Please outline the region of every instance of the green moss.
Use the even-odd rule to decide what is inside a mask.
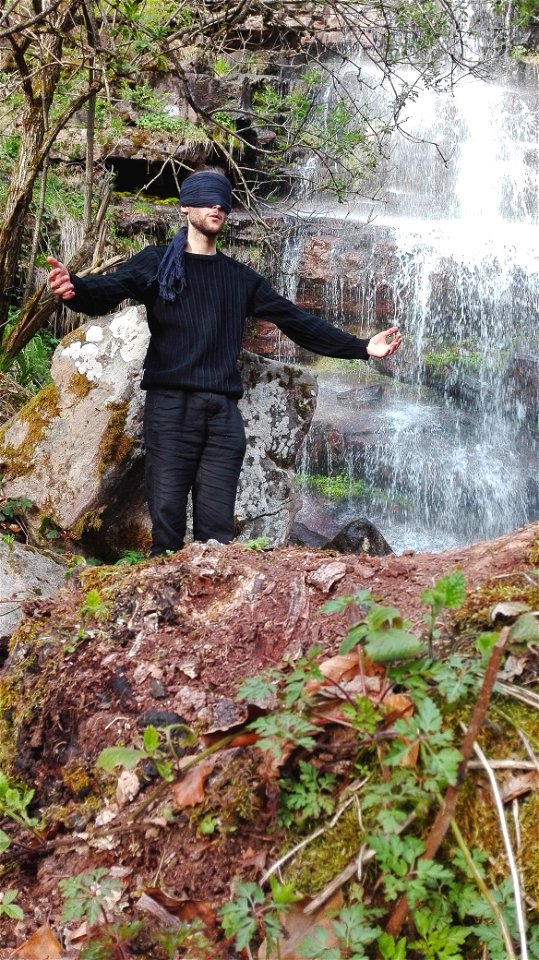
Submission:
[[[8,464],[8,472],[11,477],[22,476],[30,472],[33,466],[32,461],[36,446],[43,438],[51,422],[60,412],[57,387],[51,383],[38,392],[20,411],[18,415],[19,419],[27,422],[28,426],[24,440],[17,446],[5,442],[7,430],[3,430],[0,439],[0,461]]]
[[[449,366],[452,366],[459,361],[459,355],[456,350],[448,349],[443,349],[438,352],[425,354],[424,358],[424,362],[427,367],[442,368]]]
[[[478,633],[482,631],[492,630],[493,626],[490,614],[493,607],[499,603],[509,601],[517,601],[525,603],[532,609],[536,609],[539,602],[539,578],[531,574],[518,573],[507,577],[491,580],[469,592],[465,604],[454,614],[454,623],[458,637],[457,646],[461,647],[470,641],[474,641]],[[533,549],[529,555],[532,567],[534,566]]]
[[[63,768],[61,772],[62,781],[69,792],[76,798],[84,798],[91,792],[93,785],[88,773],[84,767],[78,761],[74,761]]]
[[[135,439],[125,433],[128,410],[128,403],[109,403],[107,407],[111,412],[108,427],[104,433],[98,450],[99,460],[99,472],[101,476],[107,469],[124,461],[132,448]]]
[[[99,530],[102,524],[102,519],[99,512],[95,511],[85,513],[74,525],[71,532],[75,540],[80,540],[86,532]]]
[[[523,884],[527,899],[533,902],[533,908],[539,912],[539,844],[537,840],[537,834],[539,819],[539,791],[535,790],[528,795],[521,804],[520,817],[521,839],[520,849],[525,855],[521,855],[521,868],[524,880]]]
[[[298,488],[312,490],[327,498],[336,499],[360,498],[364,499],[368,498],[384,504],[390,502],[405,507],[410,505],[409,498],[403,495],[392,495],[381,489],[373,486],[360,479],[355,481],[342,474],[328,476],[317,474],[299,474],[296,481]]]
[[[360,827],[356,808],[352,806],[344,812],[333,828],[328,830],[321,836],[300,851],[285,872],[286,883],[293,883],[295,889],[306,896],[314,896],[348,864],[359,851],[364,840],[364,836]]]
[[[85,332],[80,327],[73,330],[66,334],[60,342],[60,346],[67,348],[71,344],[75,342],[84,343],[85,341]]]
[[[15,773],[13,763],[18,754],[17,743],[18,731],[23,723],[29,724],[47,698],[50,679],[48,664],[44,669],[40,663],[48,659],[48,651],[51,646],[51,638],[49,633],[41,633],[41,624],[26,620],[14,631],[10,643],[10,649],[12,660],[9,672],[5,673],[0,680],[0,767],[9,775]]]
[[[69,382],[69,388],[73,394],[74,393],[77,398],[82,399],[87,396],[87,395],[96,384],[91,381],[83,374],[76,371],[72,376]]]

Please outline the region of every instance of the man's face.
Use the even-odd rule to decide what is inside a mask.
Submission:
[[[215,205],[210,207],[181,207],[181,211],[186,215],[189,225],[194,228],[206,237],[215,237],[220,233],[227,219],[227,215],[219,205]]]

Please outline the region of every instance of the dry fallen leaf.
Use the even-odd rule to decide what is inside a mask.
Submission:
[[[304,909],[306,901],[299,902],[288,909],[281,919],[284,932],[284,938],[279,945],[279,960],[302,960],[303,954],[299,954],[299,947],[304,938],[313,935],[317,927],[326,930],[326,947],[338,947],[338,941],[331,926],[331,920],[343,905],[343,897],[341,892],[337,892],[328,902],[312,915],[306,915]],[[261,946],[258,953],[258,960],[270,960],[267,955],[266,944],[264,941]]]
[[[171,793],[178,808],[183,809],[193,806],[203,802],[205,796],[204,787],[206,781],[215,766],[215,757],[211,757],[200,762],[196,766],[189,770],[178,780],[171,784]]]
[[[207,929],[213,929],[216,925],[216,915],[209,901],[196,899],[182,898],[177,898],[168,894],[160,888],[146,888],[145,893],[148,896],[161,907],[165,909],[168,913],[184,922],[191,922],[196,919],[200,920]]]
[[[308,692],[313,692],[329,682],[339,682],[344,679],[350,679],[358,673],[359,665],[357,651],[353,651],[346,655],[337,655],[322,662],[319,666],[323,679],[314,679],[310,680],[306,683],[305,688]]]
[[[57,939],[48,925],[43,925],[34,932],[27,941],[14,951],[12,955],[14,959],[18,957],[22,960],[56,960],[63,956],[63,950]]]
[[[534,790],[539,790],[539,770],[530,770],[523,773],[509,776],[500,787],[500,791],[503,802],[507,803],[518,797],[528,793]]]

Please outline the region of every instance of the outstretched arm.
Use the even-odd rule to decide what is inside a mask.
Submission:
[[[371,356],[377,358],[385,358],[390,356],[398,350],[402,342],[402,337],[399,329],[396,325],[371,337],[367,345],[367,353]],[[393,338],[388,344],[388,338]]]
[[[159,248],[151,246],[144,249],[123,263],[110,273],[80,277],[70,273],[65,265],[52,256],[47,259],[51,268],[49,279],[50,288],[72,310],[92,316],[104,315],[114,309],[121,303],[127,300],[146,302],[150,286],[159,266],[160,258]]]

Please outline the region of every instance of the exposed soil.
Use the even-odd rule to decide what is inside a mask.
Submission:
[[[351,609],[328,616],[321,611],[326,600],[366,587],[421,629],[421,592],[456,567],[464,571],[471,597],[487,583],[516,584],[539,595],[532,570],[539,566],[539,526],[538,522],[497,540],[441,553],[369,558],[292,547],[257,553],[237,544],[224,547],[193,544],[173,557],[132,567],[88,568],[75,574],[54,598],[29,603],[4,670],[0,693],[4,706],[1,720],[2,762],[35,790],[35,815],[44,817],[41,849],[22,832],[17,839],[29,848],[11,859],[3,884],[19,888],[25,921],[0,921],[0,943],[4,948],[19,946],[40,924],[48,923],[61,938],[59,879],[99,866],[115,869],[135,902],[134,893],[161,887],[172,899],[171,913],[181,914],[180,902],[203,902],[194,911],[212,910],[228,899],[235,879],[256,879],[278,854],[284,837],[276,825],[276,775],[258,749],[242,740],[209,757],[202,773],[194,774],[192,803],[176,798],[147,762],[140,770],[136,798],[117,793],[117,778],[94,767],[100,750],[119,744],[140,746],[142,728],[182,722],[194,729],[205,745],[240,728],[261,709],[234,700],[240,680],[302,656],[314,645],[322,648],[321,660],[335,655],[350,623]],[[321,769],[346,768],[354,747],[328,726],[316,745]],[[175,813],[173,828],[168,828],[156,804],[140,811],[135,823],[127,825],[135,809],[155,788]],[[198,830],[202,818],[219,818],[216,835]],[[111,828],[92,840],[87,833],[109,816]],[[13,824],[2,824],[13,836]]]

